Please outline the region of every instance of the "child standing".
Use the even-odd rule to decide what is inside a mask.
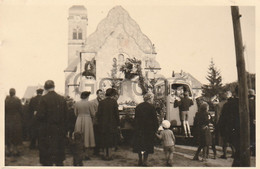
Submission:
[[[210,113],[208,113],[208,117],[210,122],[209,122],[208,126],[211,134],[211,141],[212,145],[211,145],[214,155],[213,159],[216,159],[216,144],[215,129],[215,123],[213,118]],[[209,146],[207,149],[207,159],[209,155]]]
[[[172,166],[173,153],[175,149],[175,137],[172,131],[169,129],[171,124],[170,123],[168,120],[164,120],[162,123],[163,130],[158,134],[156,132],[157,137],[162,140],[164,151],[166,159],[166,165],[168,166]]]
[[[83,166],[84,152],[84,147],[83,134],[79,132],[74,132],[74,134],[73,132],[74,138],[75,139],[71,140],[71,148],[73,156],[73,165],[76,166]]]

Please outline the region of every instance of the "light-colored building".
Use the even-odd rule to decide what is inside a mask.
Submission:
[[[111,78],[111,72],[113,63],[116,62],[118,67],[116,77],[119,78],[124,78],[124,74],[119,71],[120,66],[124,64],[127,58],[135,58],[142,61],[142,67],[144,76],[150,76],[152,70],[148,68],[159,67],[159,63],[155,61],[156,57],[156,54],[154,46],[149,38],[144,34],[142,32],[138,24],[131,18],[126,10],[120,6],[117,6],[111,9],[106,17],[99,23],[95,32],[88,36],[87,35],[87,28],[88,22],[87,9],[83,6],[73,6],[69,8],[68,27],[68,66],[65,70],[65,95],[68,95],[78,100],[81,91],[88,90],[92,92],[91,97],[95,97],[95,91],[100,88],[103,89],[110,87],[111,83],[107,80],[103,80],[106,78]]]
[[[188,81],[188,82],[191,86],[195,98],[200,97],[202,94],[202,86],[203,86],[201,82],[199,81],[189,73],[187,73],[183,71],[180,72],[182,73],[177,73],[175,74],[175,78],[182,78]]]

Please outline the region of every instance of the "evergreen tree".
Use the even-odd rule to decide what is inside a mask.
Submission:
[[[206,77],[209,82],[209,84],[207,85],[203,85],[202,88],[203,96],[204,96],[208,98],[212,98],[213,96],[222,94],[223,90],[222,81],[222,77],[219,70],[216,67],[213,61],[214,60],[211,60],[207,77]]]

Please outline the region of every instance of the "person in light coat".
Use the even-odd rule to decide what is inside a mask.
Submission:
[[[81,93],[81,100],[77,102],[76,102],[74,110],[75,114],[77,117],[74,132],[78,132],[83,133],[84,146],[86,151],[85,150],[86,154],[84,155],[86,155],[85,159],[88,160],[90,159],[89,155],[87,153],[88,152],[87,149],[93,147],[95,147],[95,142],[93,126],[92,120],[93,112],[90,111],[91,107],[91,103],[88,100],[90,93],[91,92],[85,91]]]

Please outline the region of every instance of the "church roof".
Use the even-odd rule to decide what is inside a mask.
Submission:
[[[87,15],[87,10],[84,6],[80,5],[75,5],[69,8],[69,15],[80,15],[78,14],[83,15]]]
[[[81,10],[86,11],[87,9],[82,5],[74,5],[68,9],[70,10],[68,11],[75,11],[73,10],[77,11]]]
[[[119,24],[122,24],[124,29],[127,34],[135,40],[137,44],[144,53],[155,53],[153,44],[147,36],[143,34],[138,24],[131,18],[126,10],[120,6],[116,6],[110,10],[106,18],[101,21],[98,25],[96,31],[90,35],[87,39],[86,46],[85,50],[88,52],[97,52],[102,46],[105,42],[106,40],[113,32]]]

